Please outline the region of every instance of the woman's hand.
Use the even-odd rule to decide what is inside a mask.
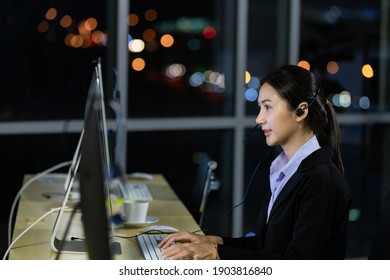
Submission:
[[[190,243],[197,244],[201,243],[216,244],[222,244],[223,242],[222,238],[217,236],[205,235],[194,234],[186,231],[170,234],[165,238],[158,244],[158,247],[164,249],[173,244],[176,242],[185,243]]]
[[[186,259],[197,260],[218,259],[217,249],[216,244],[202,243],[175,243],[166,248],[162,250],[161,255],[164,259],[173,260],[181,260]]]
[[[222,238],[217,236],[200,235],[187,232],[187,231],[170,234],[157,245],[162,249],[162,256],[166,259],[215,259],[217,256],[216,244],[222,244],[223,242]]]

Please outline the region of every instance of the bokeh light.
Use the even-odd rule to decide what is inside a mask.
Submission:
[[[174,42],[174,40],[173,36],[169,34],[166,34],[161,37],[160,42],[162,46],[167,48],[172,46]]]
[[[75,48],[79,48],[82,47],[84,39],[83,41],[83,38],[79,35],[73,35],[70,40],[70,45]]]
[[[331,16],[337,18],[342,16],[342,11],[338,6],[334,5],[330,8],[329,12]]]
[[[202,85],[204,81],[204,77],[203,73],[199,72],[194,72],[190,77],[189,81],[190,85],[194,87],[198,87]]]
[[[374,76],[374,72],[372,67],[370,66],[372,65],[366,64],[362,67],[362,73],[364,77],[368,78],[372,78]]]
[[[366,96],[362,96],[359,100],[359,104],[360,108],[364,109],[366,110],[370,108],[370,101],[368,97]]]
[[[333,94],[330,96],[330,100],[334,106],[338,107],[342,107],[346,108],[351,106],[352,104],[352,98],[350,92],[349,92],[345,90],[339,93],[335,94]]]
[[[60,21],[60,25],[64,28],[69,28],[72,24],[72,18],[68,15],[66,15],[62,17]]]
[[[224,75],[218,72],[214,71],[210,71],[208,75],[208,77],[207,81],[212,84],[218,86],[222,88],[224,88]]]
[[[52,8],[48,9],[48,10],[45,15],[45,18],[48,20],[54,20],[57,16],[57,10],[55,8]]]
[[[81,21],[78,25],[78,31],[81,36],[85,38],[89,37],[90,33],[90,30],[87,29],[85,25],[85,21]]]
[[[339,94],[335,94],[331,96],[331,101],[334,106],[338,107],[342,106],[340,104],[340,96]]]
[[[350,106],[351,104],[351,96],[349,92],[347,91],[342,91],[339,96],[339,102],[341,107],[345,107],[346,108]]]
[[[173,64],[167,67],[166,68],[165,73],[168,77],[173,78],[181,77],[185,75],[186,71],[186,69],[184,65],[183,64],[179,64],[175,63],[177,64]]]
[[[139,19],[138,15],[137,15],[133,13],[132,13],[128,15],[127,18],[127,22],[130,27],[135,26],[138,24],[139,20]]]
[[[326,68],[328,72],[328,73],[333,74],[337,74],[339,71],[339,67],[338,63],[334,61],[330,61],[329,63],[328,61]]]
[[[249,87],[251,88],[258,89],[260,86],[260,79],[254,76],[253,75],[250,79],[250,80],[248,84]]]
[[[311,67],[309,62],[305,60],[300,60],[302,61],[299,61],[297,65],[307,70],[310,70]]]
[[[245,84],[248,84],[251,78],[251,74],[247,71],[245,71]]]
[[[96,29],[97,25],[97,21],[96,19],[91,17],[92,18],[89,18],[85,21],[84,26],[85,24],[85,29],[89,30],[87,31],[92,31]]]
[[[186,17],[182,17],[177,20],[176,25],[177,29],[181,31],[181,32],[188,33],[192,31],[194,27],[194,20]]]
[[[148,9],[144,14],[145,20],[151,22],[156,20],[157,19],[157,15],[158,15],[156,10],[152,9]]]
[[[352,209],[350,209],[349,214],[349,221],[353,221],[351,222],[358,221],[360,219],[361,215],[361,210],[354,208]]]
[[[196,38],[191,38],[188,42],[187,47],[188,45],[188,48],[192,51],[196,51],[200,49],[201,45],[200,41]]]
[[[204,28],[202,33],[205,38],[211,40],[209,39],[213,39],[216,35],[216,30],[215,28],[211,26],[208,26]]]
[[[128,45],[129,50],[134,53],[138,53],[143,51],[145,47],[145,43],[142,40],[138,39],[132,39]]]
[[[144,59],[140,58],[135,58],[132,62],[131,67],[132,65],[132,68],[136,71],[142,71],[145,67],[146,63],[145,63]]]
[[[42,20],[44,21],[41,21],[37,28],[38,32],[43,33],[47,32],[49,28],[49,25],[47,21],[46,20]]]
[[[95,44],[100,45],[105,45],[107,41],[107,37],[105,33],[101,31],[97,30],[92,33],[92,40]]]
[[[256,101],[258,97],[258,93],[255,89],[251,88],[249,88],[245,90],[245,98],[246,100],[251,102]]]
[[[156,36],[156,31],[154,29],[148,28],[143,31],[143,35],[142,36],[145,41],[149,42],[154,40]]]

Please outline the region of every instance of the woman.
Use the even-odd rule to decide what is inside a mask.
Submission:
[[[343,166],[340,154],[340,131],[333,108],[322,89],[319,80],[309,71],[297,66],[288,65],[277,69],[263,79],[258,98],[260,110],[255,122],[260,125],[269,146],[281,145],[282,151],[270,165],[270,189],[259,215],[258,229],[254,237],[233,238],[193,234],[186,232],[181,232],[167,236],[159,245],[163,250],[163,257],[169,259],[343,259],[345,255],[349,206],[351,200],[348,186],[343,176]]]

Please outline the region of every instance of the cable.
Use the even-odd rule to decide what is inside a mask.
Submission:
[[[254,132],[259,125],[260,124],[256,124],[251,130],[249,134],[247,135],[249,136],[246,136],[243,142],[243,143],[245,147],[248,143],[251,137]]]
[[[262,160],[258,163],[253,172],[249,182],[246,189],[243,200],[231,208],[223,215],[221,219],[219,219],[219,223],[215,224],[216,225],[212,227],[207,229],[203,229],[192,232],[192,233],[196,233],[201,231],[206,232],[211,230],[221,225],[224,220],[226,219],[227,215],[231,213],[234,209],[238,207],[244,203],[251,188],[252,184],[252,182],[256,174],[258,169],[270,153],[272,149],[269,149]]]
[[[167,234],[167,235],[172,233],[173,232],[169,232],[158,230],[152,229],[154,230],[150,230],[143,232],[139,233],[139,234],[128,236],[114,235],[113,237],[128,239],[135,238],[142,235],[147,235],[152,234],[150,235],[157,234]],[[77,237],[73,237],[73,238],[78,239]]]
[[[28,180],[21,188],[17,194],[14,200],[11,208],[9,217],[8,234],[8,245],[10,245],[11,244],[12,221],[15,208],[19,198],[25,189],[33,182],[41,177],[50,173],[53,171],[63,167],[71,164],[73,162],[71,161],[67,161],[62,163],[61,163],[54,166],[42,172],[37,174]]]
[[[11,249],[14,244],[27,232],[34,226],[43,219],[54,212],[58,211],[62,208],[60,207],[52,209],[43,215],[39,218],[33,223],[29,226],[21,233],[19,234],[9,246],[3,257],[3,260],[5,260]]]

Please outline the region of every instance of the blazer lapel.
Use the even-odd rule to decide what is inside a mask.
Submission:
[[[261,245],[261,249],[263,246],[264,242],[265,234],[267,230],[267,213],[269,201],[270,201],[271,193],[270,191],[267,191],[258,217],[257,232],[257,237]]]
[[[274,204],[271,210],[270,215],[268,221],[270,221],[271,220],[273,215],[288,197],[292,191],[296,188],[299,182],[302,178],[303,177],[303,173],[295,173],[288,181],[276,199]]]

